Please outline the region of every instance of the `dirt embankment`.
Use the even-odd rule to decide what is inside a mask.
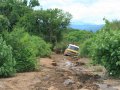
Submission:
[[[102,79],[100,75],[97,74],[99,73],[94,72],[94,70],[93,69],[88,67],[87,65],[88,65],[89,60],[84,58],[85,59],[81,59],[76,62],[71,61],[68,57],[64,57],[63,55],[59,55],[55,54],[50,57],[52,58],[41,58],[40,61],[40,70],[36,72],[32,72],[22,73],[17,74],[17,76],[11,78],[1,79],[0,80],[0,90],[119,90],[120,85],[120,81],[118,80],[106,80],[106,81]],[[102,70],[101,71],[102,73]]]

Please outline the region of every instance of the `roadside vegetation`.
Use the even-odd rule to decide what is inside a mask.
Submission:
[[[40,5],[38,1],[39,0],[30,0],[30,2],[27,1],[29,0],[0,0],[0,48],[1,46],[0,55],[0,77],[8,77],[13,76],[18,72],[34,71],[38,69],[38,64],[37,57],[45,57],[50,56],[54,46],[62,39],[62,33],[66,28],[69,24],[71,17],[71,15],[70,14],[59,9],[35,10],[34,9],[35,6],[39,6]]]
[[[34,10],[34,7],[40,5],[38,1],[39,0],[30,0],[30,2],[27,2],[27,0],[0,0],[0,53],[0,77],[8,77],[13,76],[18,72],[34,71],[38,69],[38,64],[37,57],[43,57],[50,56],[52,51],[54,51],[57,53],[63,53],[68,44],[75,44],[79,46],[80,46],[80,57],[87,57],[92,59],[92,63],[95,65],[99,64],[105,67],[111,76],[120,77],[120,71],[119,73],[120,67],[120,21],[114,20],[116,21],[109,22],[108,20],[104,19],[105,23],[104,27],[96,32],[92,32],[84,30],[80,30],[69,28],[68,27],[70,23],[70,21],[72,17],[70,13],[62,11],[63,10],[57,9],[51,9],[43,10],[42,8],[39,10]]]
[[[116,77],[120,77],[120,71],[119,73],[120,67],[120,26],[120,21],[116,20],[112,21],[111,22],[106,19],[104,19],[105,23],[104,27],[96,32],[85,31],[83,30],[67,29],[65,33],[63,35],[63,41],[55,47],[58,47],[58,50],[64,49],[69,43],[75,44],[79,46],[80,46],[80,51],[79,51],[81,59],[83,57],[91,58],[89,59],[93,61],[92,62],[91,64],[96,65],[101,65],[105,67],[107,71],[107,74],[110,76]]]
[[[120,26],[120,21],[114,20],[116,21],[109,22],[109,21],[105,19],[106,24],[105,25],[102,29],[96,32],[93,37],[89,39],[84,42],[81,48],[81,49],[80,53],[81,51],[82,56],[91,58],[92,60],[92,62],[95,66],[95,64],[99,64],[105,67],[108,72],[109,75],[112,76],[116,77],[120,77],[120,71],[119,73],[120,67],[120,29],[119,24]]]

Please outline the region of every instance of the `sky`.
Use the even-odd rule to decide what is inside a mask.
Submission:
[[[58,8],[64,10],[66,12],[68,12],[73,15],[71,16],[73,17],[71,21],[71,23],[80,24],[86,23],[89,24],[104,24],[103,18],[105,18],[111,21],[114,20],[120,20],[120,0],[39,0],[41,6],[39,8],[47,9],[52,8]]]

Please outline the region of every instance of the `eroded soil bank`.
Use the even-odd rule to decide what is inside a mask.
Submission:
[[[75,60],[75,62],[68,57],[63,56],[63,55],[54,54],[50,57],[52,58],[42,58],[38,61],[40,61],[40,70],[39,70],[35,72],[20,73],[18,74],[14,77],[10,78],[0,79],[0,90],[120,90],[120,80],[108,79],[105,77],[104,73],[105,73],[103,68],[95,66],[89,66],[89,60],[85,58],[82,58],[77,61],[77,63]]]

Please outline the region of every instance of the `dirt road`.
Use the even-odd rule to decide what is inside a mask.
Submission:
[[[80,59],[77,63],[72,62],[68,57],[64,57],[63,55],[59,55],[55,54],[50,57],[52,58],[41,58],[40,61],[40,70],[39,70],[35,72],[20,73],[15,76],[16,77],[0,79],[0,90],[120,90],[120,80],[106,79],[105,81],[102,77],[103,70],[100,69],[100,70],[95,67],[89,67],[89,60],[84,58]],[[97,70],[99,72],[96,72]],[[96,71],[95,70],[96,68]]]

